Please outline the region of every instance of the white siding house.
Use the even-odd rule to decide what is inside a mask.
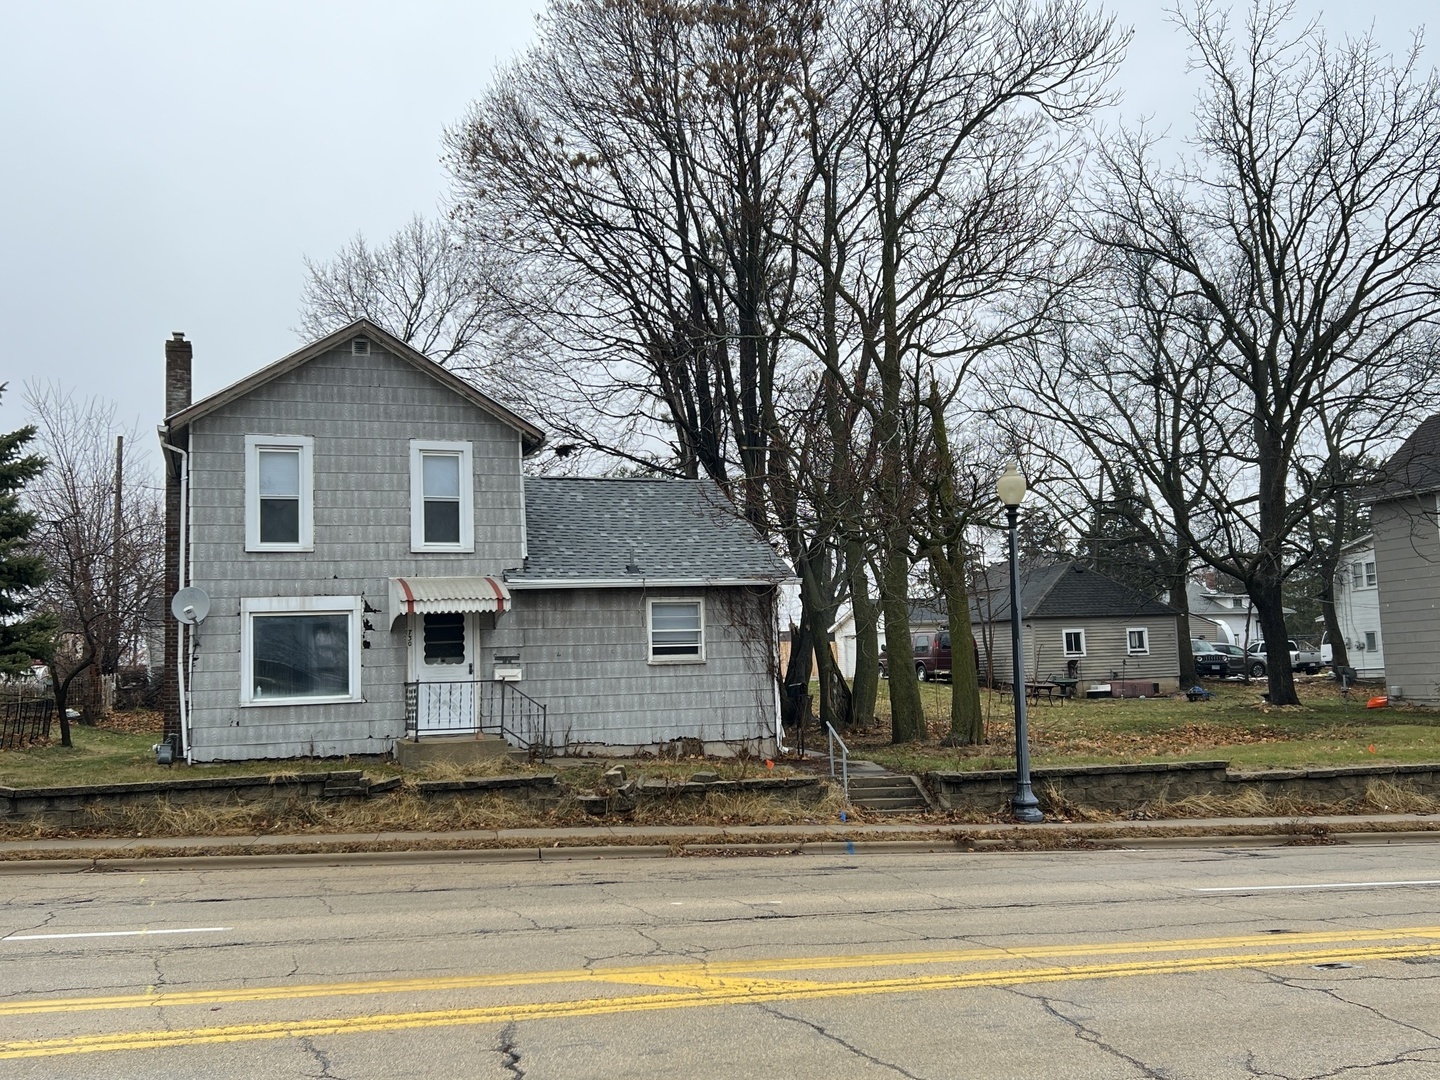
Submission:
[[[1334,591],[1336,614],[1345,643],[1349,664],[1360,678],[1383,678],[1385,674],[1384,643],[1381,632],[1381,613],[1378,565],[1373,535],[1366,535],[1344,547],[1337,570]],[[1331,646],[1325,642],[1322,646],[1322,659],[1329,664],[1332,654]]]

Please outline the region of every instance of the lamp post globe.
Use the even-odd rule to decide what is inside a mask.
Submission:
[[[1006,506],[1009,546],[1010,620],[1012,644],[1012,699],[1014,703],[1017,771],[1015,792],[1012,801],[1012,816],[1017,822],[1038,823],[1044,820],[1032,788],[1030,769],[1026,707],[1026,683],[1024,666],[1018,547],[1018,509],[1026,493],[1026,482],[1016,463],[1011,462],[997,482],[996,489],[1001,502]]]

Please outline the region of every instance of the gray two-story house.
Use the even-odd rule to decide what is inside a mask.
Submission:
[[[179,337],[167,344],[167,415],[160,433],[167,460],[169,585],[202,590],[206,617],[172,632],[169,727],[193,761],[386,753],[401,739],[488,731],[553,752],[660,748],[677,739],[700,740],[712,753],[773,748],[777,721],[775,596],[789,569],[708,481],[526,477],[523,466],[545,441],[541,430],[384,331],[361,320],[200,401],[190,402],[190,344]]]

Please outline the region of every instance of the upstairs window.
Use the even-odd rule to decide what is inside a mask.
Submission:
[[[1365,585],[1368,587],[1373,587],[1377,585],[1377,577],[1376,562],[1367,560],[1364,564]]]
[[[1147,655],[1149,651],[1148,628],[1130,628],[1126,630],[1127,638],[1127,654],[1132,655]]]
[[[704,662],[704,605],[701,599],[678,599],[674,600],[649,600],[648,609],[651,663]]]
[[[1085,633],[1084,629],[1063,630],[1063,649],[1065,657],[1082,657],[1086,656]]]
[[[413,440],[411,445],[412,550],[419,552],[474,552],[473,470],[471,444],[467,442],[428,442]]]
[[[313,551],[313,439],[306,436],[246,436],[246,551]]]

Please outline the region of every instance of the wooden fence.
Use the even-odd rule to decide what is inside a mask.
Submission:
[[[49,736],[55,702],[50,699],[22,701],[0,702],[0,749],[13,749],[22,747]]]

